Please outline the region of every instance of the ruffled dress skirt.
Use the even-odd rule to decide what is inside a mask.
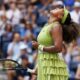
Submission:
[[[57,53],[42,53],[38,54],[38,75],[37,80],[68,80],[68,74],[67,67],[64,61],[65,60],[61,60],[58,55]]]

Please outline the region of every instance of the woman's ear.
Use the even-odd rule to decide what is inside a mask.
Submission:
[[[60,19],[62,19],[64,15],[64,9],[60,9],[58,12],[58,16],[56,16]]]

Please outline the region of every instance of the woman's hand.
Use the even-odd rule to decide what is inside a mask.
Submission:
[[[32,42],[32,46],[36,49],[38,49],[39,44],[37,43],[39,42],[33,41]]]

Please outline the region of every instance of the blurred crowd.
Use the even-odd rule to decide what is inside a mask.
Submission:
[[[27,58],[24,56],[23,55],[26,54],[28,55],[28,62],[34,66],[36,64],[37,52],[32,46],[31,41],[36,40],[37,40],[37,37],[41,29],[48,21],[49,15],[49,11],[55,7],[55,5],[65,5],[65,6],[70,12],[72,20],[77,23],[80,24],[80,4],[79,0],[0,0],[0,58],[6,58],[14,60],[20,63],[21,63],[21,59]],[[69,46],[68,44],[67,53],[68,54],[64,55],[64,58],[68,66],[68,69],[70,74],[70,78],[72,78],[76,77],[80,79],[80,47],[80,38],[77,39],[79,40],[72,42]],[[25,63],[25,62],[26,61],[22,62]],[[26,75],[28,75],[27,73]],[[21,78],[20,80],[22,80]],[[22,54],[22,57],[21,56]]]

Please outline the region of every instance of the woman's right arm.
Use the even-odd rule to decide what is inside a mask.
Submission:
[[[43,49],[44,52],[50,52],[48,53],[53,52],[54,52],[58,53],[62,51],[63,41],[62,28],[63,27],[59,24],[55,24],[54,26],[56,27],[53,27],[50,33],[51,33],[51,36],[54,44],[53,45],[48,47],[44,46]]]

